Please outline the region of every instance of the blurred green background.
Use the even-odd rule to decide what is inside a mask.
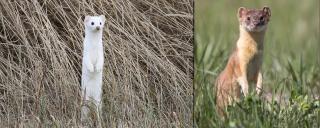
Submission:
[[[239,36],[239,26],[237,16],[237,11],[239,7],[254,8],[261,8],[265,6],[271,7],[271,18],[266,35],[264,44],[263,79],[263,83],[265,94],[278,94],[283,91],[287,97],[292,97],[292,93],[296,92],[303,96],[307,95],[311,101],[319,98],[320,88],[320,60],[319,13],[319,0],[278,0],[269,1],[247,0],[197,0],[195,3],[195,46],[195,79],[194,83],[195,93],[194,120],[197,127],[204,127],[233,126],[233,124],[242,124],[239,126],[250,126],[256,122],[243,123],[239,122],[231,118],[225,123],[220,124],[215,113],[214,104],[214,98],[213,84],[217,76],[223,69]],[[267,124],[273,122],[260,122],[258,126],[269,126]],[[249,119],[244,113],[243,121]],[[317,120],[320,114],[318,111]],[[254,115],[250,116],[254,119]],[[291,124],[294,125],[294,120]],[[292,122],[287,121],[288,124]]]

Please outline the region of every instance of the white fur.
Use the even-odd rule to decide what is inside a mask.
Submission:
[[[260,26],[255,27],[254,25],[245,25],[241,24],[239,25],[247,31],[250,32],[260,32],[266,29],[267,25],[267,24]]]
[[[82,73],[81,88],[83,99],[85,102],[90,100],[91,101],[96,105],[97,109],[97,111],[100,111],[101,107],[102,85],[103,68],[104,62],[104,54],[102,39],[103,35],[102,35],[105,19],[106,18],[102,15],[98,16],[86,16],[84,21],[85,29],[85,36],[83,44],[83,52]],[[82,106],[82,118],[86,118],[89,111],[89,110],[86,106]]]
[[[248,95],[249,87],[248,83],[247,78],[246,76],[240,76],[237,80],[239,84],[241,87],[242,93],[243,91],[244,96],[247,96]]]
[[[260,72],[259,71],[258,76],[256,87],[256,91],[258,95],[260,95],[262,88],[262,73]]]

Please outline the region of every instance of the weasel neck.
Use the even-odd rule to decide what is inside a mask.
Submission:
[[[102,38],[102,31],[101,30],[99,31],[94,32],[96,31],[85,31],[85,37],[94,38],[92,39],[97,39]]]
[[[257,47],[259,49],[263,49],[263,46],[264,38],[266,30],[265,30],[258,32],[249,32],[245,30],[245,29],[240,26],[240,35],[239,39],[237,43],[238,46],[249,45],[253,45]]]
[[[102,43],[102,31],[93,32],[91,31],[85,31],[85,40],[86,40],[85,42],[91,43],[89,44],[93,46],[97,45],[101,45]]]

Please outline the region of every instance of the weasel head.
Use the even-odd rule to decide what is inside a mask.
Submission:
[[[98,32],[103,30],[104,25],[105,21],[105,16],[103,15],[99,15],[101,16],[86,16],[84,22],[86,32],[87,31],[94,32]]]
[[[264,7],[261,9],[247,9],[243,7],[240,7],[238,10],[238,18],[240,23],[240,27],[244,29],[249,32],[260,32],[266,30],[268,22],[269,22],[271,15],[271,11],[269,7]]]

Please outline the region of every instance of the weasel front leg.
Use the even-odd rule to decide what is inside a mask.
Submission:
[[[262,74],[260,70],[257,77],[257,78],[256,82],[257,80],[256,86],[256,91],[259,96],[262,90]]]
[[[247,73],[247,64],[245,63],[241,63],[240,61],[240,71],[241,71],[240,75],[237,79],[237,81],[240,85],[243,93],[245,97],[248,95],[249,85],[248,86]]]
[[[90,72],[94,72],[94,66],[88,57],[85,56],[83,59],[84,59],[84,63],[86,67],[89,71]]]
[[[97,72],[101,72],[103,69],[104,62],[104,58],[103,53],[100,53],[98,57],[97,63],[96,66],[96,70]]]

